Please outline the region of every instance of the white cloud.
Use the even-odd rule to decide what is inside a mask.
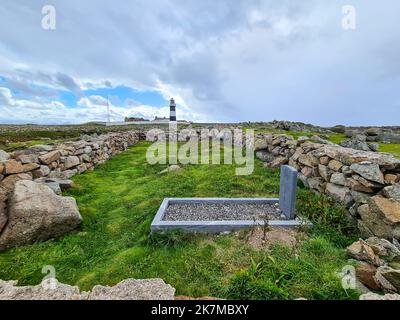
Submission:
[[[397,0],[387,0],[384,5],[371,0],[354,0],[358,21],[356,31],[344,31],[341,27],[341,1],[237,0],[233,6],[231,0],[153,1],[138,0],[134,2],[115,0],[112,4],[105,0],[93,2],[52,0],[57,10],[57,30],[49,32],[41,29],[39,16],[42,2],[30,0],[3,0],[0,10],[0,74],[10,80],[9,88],[22,90],[29,98],[13,98],[0,91],[0,110],[14,106],[31,108],[24,119],[70,122],[106,119],[104,98],[84,97],[81,90],[123,85],[142,90],[157,90],[167,99],[174,95],[179,105],[178,116],[200,121],[235,121],[284,119],[331,125],[338,123],[351,124],[392,124],[397,121],[393,114],[398,108],[400,78],[398,13],[400,4]],[[56,112],[40,113],[41,108],[46,111],[56,98],[56,90],[67,90],[79,96],[79,103],[71,108],[66,107],[64,116]],[[111,105],[113,118],[118,118],[135,113],[143,115],[167,115],[163,109],[137,104],[124,107]]]
[[[91,108],[102,106],[102,107],[107,106],[107,99],[106,99],[103,97],[96,95],[91,95],[93,96],[85,97],[81,98],[77,103],[77,105],[82,107]]]
[[[7,105],[10,104],[11,96],[12,98],[11,92],[8,88],[0,87],[0,103]]]
[[[2,111],[0,115],[0,123],[22,123],[33,122],[41,124],[55,124],[59,123],[64,124],[77,123],[82,123],[92,121],[107,121],[107,100],[103,97],[95,95],[81,98],[78,102],[76,107],[71,108],[58,101],[38,102],[15,97],[8,88],[0,87],[0,103]],[[128,105],[125,107],[115,105],[109,100],[110,117],[112,121],[123,121],[124,117],[136,116],[145,118],[151,120],[156,116],[161,117],[169,117],[169,107],[158,108],[152,106],[137,104]],[[177,115],[178,119],[199,120],[199,115],[196,115],[189,111],[182,110],[178,110]]]

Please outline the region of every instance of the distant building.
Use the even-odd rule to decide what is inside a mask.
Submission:
[[[193,123],[192,122],[185,120],[181,120],[177,121],[176,114],[176,104],[174,98],[171,98],[169,108],[170,106],[170,112],[169,117],[161,117],[155,116],[154,120],[148,121],[150,120],[147,120],[142,117],[125,117],[124,122],[125,123],[112,123],[108,122],[107,126],[108,125],[127,124],[132,123],[137,123],[139,124],[143,122],[156,123],[164,123],[175,122],[187,124]]]
[[[141,117],[125,117],[124,121],[127,122],[133,122],[146,121],[150,121],[148,120],[147,120]]]
[[[165,117],[157,117],[157,116],[153,119],[155,120],[151,120],[154,122],[156,121],[159,122],[169,122],[169,118]]]

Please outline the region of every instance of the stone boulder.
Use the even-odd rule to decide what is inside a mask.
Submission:
[[[385,222],[391,225],[400,224],[400,203],[392,199],[385,198],[380,196],[375,196],[370,198],[369,205],[370,209],[384,219]]]
[[[367,141],[367,137],[364,135],[358,134],[354,136],[349,140],[346,140],[340,143],[340,146],[357,150],[366,151],[371,151],[375,152],[379,150],[379,145],[372,143],[368,143]]]
[[[352,258],[353,258],[359,261],[363,261],[373,265],[374,266],[378,267],[383,265],[384,261],[379,258],[375,253],[371,247],[364,241],[360,240],[355,242],[346,249],[347,254]]]
[[[385,179],[385,183],[387,184],[394,185],[399,182],[400,182],[400,175],[393,174],[392,172],[392,174],[388,173],[390,174],[385,174],[384,179]]]
[[[299,162],[304,165],[309,167],[313,167],[318,166],[319,162],[319,159],[314,156],[310,154],[301,154],[298,159],[298,163]]]
[[[339,133],[344,134],[346,131],[346,127],[343,125],[337,125],[329,129],[332,131],[336,133]]]
[[[398,294],[392,294],[378,295],[380,294],[369,292],[371,293],[366,293],[361,295],[359,298],[359,300],[400,300],[400,295]]]
[[[4,173],[8,175],[10,174],[14,174],[21,173],[24,171],[22,164],[14,159],[11,159],[4,162]]]
[[[337,184],[328,183],[326,186],[326,193],[334,199],[339,202],[343,204],[347,207],[351,206],[353,201],[352,197],[350,193],[350,189],[347,187],[336,185]]]
[[[400,250],[396,245],[385,239],[381,239],[377,237],[371,237],[365,240],[365,241],[373,250],[375,254],[384,259],[384,260],[389,262],[394,261],[399,261],[400,259]]]
[[[391,132],[382,132],[377,136],[377,140],[381,141],[384,143],[400,143],[400,134]]]
[[[70,156],[66,158],[64,165],[65,169],[69,169],[76,166],[80,164],[80,161],[78,157],[76,156]]]
[[[9,159],[10,157],[10,155],[6,152],[2,150],[0,150],[0,162],[3,161],[5,161]]]
[[[93,288],[89,295],[89,300],[174,300],[175,289],[166,283],[161,279],[147,279],[141,280],[131,279],[127,279],[112,287],[98,285]]]
[[[269,152],[265,150],[261,150],[256,152],[256,157],[262,161],[265,162],[270,162],[274,160],[274,155]]]
[[[354,243],[347,248],[347,252],[350,257],[357,260],[356,269],[357,280],[369,288],[376,291],[381,290],[391,293],[396,292],[400,292],[400,270],[399,266],[400,256],[400,245],[394,238],[393,243],[386,240],[375,237],[371,237],[366,240],[360,240]]]
[[[0,187],[0,202],[6,202],[8,198],[9,192],[10,191],[5,188],[1,186]]]
[[[78,286],[72,286],[60,283],[56,279],[54,282],[54,289],[49,285],[50,283],[45,281],[38,285],[34,286],[29,286],[17,287],[17,281],[6,281],[0,280],[0,300],[87,300],[87,293],[80,293]]]
[[[264,163],[264,166],[271,168],[280,168],[280,167],[288,162],[288,158],[287,157],[279,156],[270,162],[266,163]]]
[[[37,169],[32,172],[33,176],[34,179],[44,177],[50,174],[50,168],[48,166],[42,165]]]
[[[161,279],[145,279],[143,280],[129,279],[124,280],[112,287],[96,285],[91,292],[81,292],[77,286],[72,286],[60,283],[55,279],[49,279],[44,281],[40,284],[35,286],[29,286],[17,287],[17,281],[6,281],[0,280],[0,300],[174,300],[175,289],[166,283]]]
[[[330,160],[328,164],[329,169],[330,169],[337,172],[338,170],[339,172],[342,167],[343,167],[343,163],[341,163],[341,162],[334,159],[332,160]]]
[[[370,127],[372,128],[368,128],[365,132],[366,135],[369,136],[378,136],[381,130],[382,129],[378,128]]]
[[[26,163],[28,164],[24,164],[22,165],[23,171],[23,172],[27,172],[38,169],[39,167],[40,169],[40,165],[36,163]]]
[[[73,180],[54,178],[43,177],[41,178],[35,179],[34,182],[46,185],[52,189],[57,195],[62,195],[62,191],[68,190],[74,186]]]
[[[41,183],[49,187],[54,193],[58,195],[62,195],[62,191],[60,185],[57,183],[52,181],[49,181],[45,182],[39,182],[37,183]],[[35,182],[37,182],[36,180]]]
[[[52,151],[43,155],[39,157],[40,162],[46,165],[48,165],[55,161],[59,160],[61,155],[60,151],[56,150],[57,151]]]
[[[360,162],[362,163],[352,164],[350,167],[351,171],[352,170],[364,178],[368,180],[382,184],[384,184],[384,178],[383,174],[380,169],[378,164],[376,164],[369,162]]]
[[[310,139],[311,141],[322,144],[328,144],[333,145],[335,144],[326,139],[322,137],[317,135],[313,135]]]
[[[67,180],[74,176],[74,175],[78,173],[78,170],[76,169],[70,169],[62,171],[57,169],[58,170],[51,171],[51,172],[48,176],[48,178],[52,179],[56,179]]]
[[[376,267],[368,263],[364,262],[359,262],[356,266],[356,276],[359,281],[364,285],[373,290],[378,290],[381,288],[380,287],[375,278],[376,271]]]
[[[29,244],[39,241],[44,241],[50,238],[61,236],[75,229],[82,221],[75,199],[71,197],[62,197],[55,194],[48,186],[31,181],[25,180],[16,182],[15,187],[8,200],[8,222],[0,237],[0,251],[17,246]]]
[[[22,153],[24,154],[20,154],[15,158],[23,164],[38,163],[39,161],[38,155],[34,153],[27,153],[29,154]]]
[[[324,186],[325,182],[323,178],[317,177],[307,178],[307,184],[310,189],[319,192],[323,192],[324,188]]]
[[[360,205],[361,204],[366,204],[368,201],[370,197],[370,195],[366,193],[360,192],[353,190],[351,190],[351,195],[356,203]]]
[[[393,170],[396,169],[400,169],[400,159],[395,158],[393,155],[385,153],[369,152],[346,148],[340,146],[334,145],[323,145],[318,151],[320,156],[328,156],[331,158],[341,162],[346,165],[350,165],[355,163],[359,163],[365,161],[379,165],[381,168]]]
[[[368,204],[364,204],[359,206],[357,212],[361,216],[362,220],[358,220],[358,227],[362,235],[366,237],[376,236],[380,238],[385,238],[389,239],[393,237],[393,227],[382,219],[382,217],[371,210]],[[371,201],[369,197],[368,202]]]
[[[374,184],[369,182],[365,179],[360,176],[356,175],[351,176],[353,177],[348,177],[346,180],[346,186],[350,187],[352,191],[360,192],[368,194],[373,194],[374,192]]]
[[[394,269],[388,266],[382,266],[377,269],[377,271],[375,277],[377,281],[383,289],[387,292],[393,293],[394,292],[400,292],[400,270]]]
[[[371,151],[375,152],[379,152],[379,149],[380,147],[378,143],[370,143],[372,142],[368,143],[368,147],[369,147]]]
[[[333,171],[326,166],[321,164],[319,165],[318,166],[318,171],[320,176],[326,181],[330,181],[330,178],[333,173]]]
[[[254,151],[256,151],[268,149],[268,143],[266,139],[256,139],[254,145]]]
[[[335,172],[337,173],[333,173],[330,179],[330,182],[337,185],[346,186],[346,178],[344,174],[339,172]]]
[[[390,198],[391,198],[400,202],[400,184],[395,184],[397,185],[388,186],[383,189],[383,193],[385,197]]]
[[[6,203],[1,201],[0,202],[0,234],[8,219],[7,216],[6,207]]]
[[[0,186],[8,190],[8,191],[12,191],[17,181],[24,180],[32,180],[32,176],[28,173],[19,173],[21,174],[16,174],[8,176],[1,181]]]

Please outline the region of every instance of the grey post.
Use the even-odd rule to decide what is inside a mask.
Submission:
[[[297,170],[292,167],[287,165],[281,166],[280,181],[280,189],[279,202],[279,206],[288,219],[295,219],[296,190],[297,192],[297,180],[298,174]]]

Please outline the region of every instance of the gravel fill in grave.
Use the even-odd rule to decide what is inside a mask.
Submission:
[[[215,221],[238,220],[263,220],[266,218],[269,220],[286,220],[285,216],[279,208],[279,203],[173,203],[168,206],[165,214],[162,220],[167,221]]]

